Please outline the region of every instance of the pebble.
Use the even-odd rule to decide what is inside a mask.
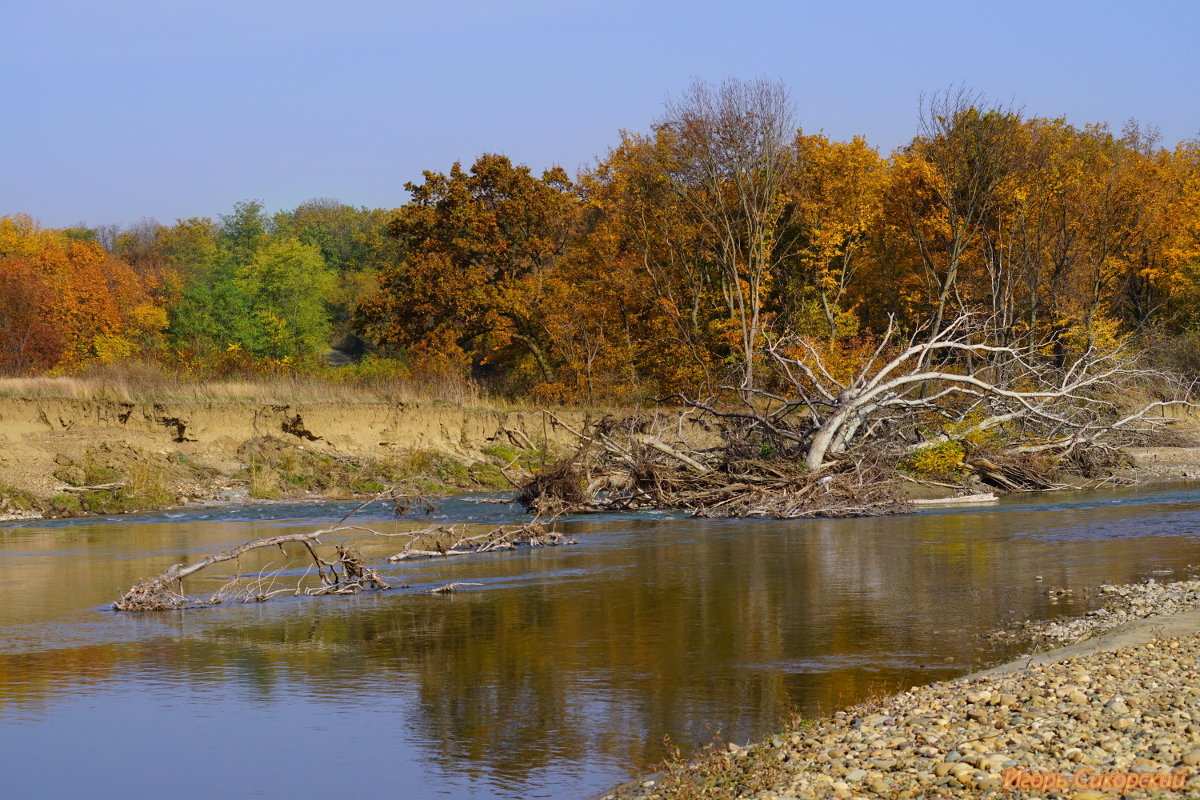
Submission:
[[[1050,646],[1069,644],[1092,637],[1133,620],[1179,613],[1200,608],[1200,580],[1188,580],[1163,583],[1150,579],[1144,583],[1101,586],[1095,594],[1100,607],[1090,610],[1083,617],[1038,621],[1026,620],[1009,629],[988,634],[988,638],[1005,641],[1029,641],[1037,650]],[[1112,665],[1104,668],[1111,675]]]

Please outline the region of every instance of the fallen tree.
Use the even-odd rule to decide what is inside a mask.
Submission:
[[[229,601],[261,602],[280,595],[307,596],[349,595],[393,588],[374,568],[368,566],[360,551],[352,543],[331,544],[333,552],[329,557],[321,556],[322,536],[357,531],[376,537],[408,537],[404,549],[387,559],[392,563],[413,558],[441,557],[575,543],[560,532],[552,531],[539,519],[517,526],[503,526],[478,534],[471,534],[465,525],[430,526],[417,531],[386,533],[358,525],[345,525],[348,515],[332,527],[310,532],[266,537],[242,543],[189,564],[177,563],[158,575],[133,585],[112,606],[116,611],[133,612],[165,610],[214,605]],[[277,548],[287,555],[287,546],[298,552],[308,568],[291,584],[281,585],[282,567],[272,572],[259,572],[252,576],[235,575],[207,598],[190,597],[184,590],[183,581],[217,565],[235,561],[247,553],[268,548]]]
[[[161,574],[131,586],[112,607],[119,611],[142,611],[174,609],[197,605],[215,605],[236,595],[245,601],[268,599],[275,594],[288,592],[298,595],[318,596],[334,594],[354,594],[366,590],[391,588],[374,569],[366,566],[358,552],[347,546],[335,545],[336,558],[332,560],[323,559],[314,548],[321,543],[318,537],[341,529],[336,527],[307,533],[283,535],[256,539],[205,557],[192,564],[176,563]],[[207,600],[196,600],[183,592],[183,580],[219,563],[233,561],[253,550],[276,547],[282,551],[287,544],[298,544],[311,559],[310,569],[315,566],[319,582],[317,586],[304,587],[298,582],[294,589],[262,589],[263,579],[255,580],[249,588],[237,589],[238,580],[230,581]]]
[[[1123,457],[1118,447],[1160,432],[1176,420],[1164,413],[1170,406],[1192,406],[1189,388],[1167,373],[1141,367],[1136,357],[1121,348],[1090,345],[1072,354],[1051,340],[1010,343],[987,321],[964,313],[931,335],[918,329],[903,340],[894,321],[875,345],[833,367],[829,348],[797,336],[775,337],[761,353],[770,377],[757,386],[725,386],[719,395],[701,400],[676,394],[668,399],[685,408],[687,423],[666,424],[661,415],[602,421],[576,434],[582,444],[571,456],[536,475],[522,487],[519,500],[536,513],[646,509],[683,509],[700,516],[843,516],[891,513],[907,507],[898,469],[932,460],[950,477],[936,485],[955,487],[981,483],[1007,491],[1060,488],[1062,472],[1103,480]],[[1132,397],[1159,392],[1134,406]]]
[[[825,364],[820,348],[802,337],[786,336],[769,345],[765,353],[775,368],[775,390],[740,390],[741,400],[751,410],[744,417],[802,446],[807,467],[814,470],[856,446],[879,441],[903,445],[909,452],[945,441],[961,441],[991,433],[1000,439],[995,448],[1014,453],[1054,452],[1060,455],[1091,446],[1103,447],[1160,429],[1176,421],[1160,412],[1173,404],[1195,406],[1188,398],[1190,388],[1168,373],[1139,366],[1137,356],[1118,346],[1103,349],[1094,344],[1068,354],[1054,338],[999,345],[1003,338],[989,321],[964,313],[927,339],[917,330],[902,345],[893,320],[870,356],[843,378]],[[1131,408],[1128,403],[1147,386],[1172,393]],[[710,405],[691,403],[718,414]]]

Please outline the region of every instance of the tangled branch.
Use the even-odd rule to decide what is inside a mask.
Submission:
[[[501,527],[476,535],[470,535],[464,526],[434,526],[412,533],[412,537],[403,550],[387,558],[390,563],[421,558],[438,558],[516,549],[520,547],[534,548],[555,546],[575,543],[562,533],[548,530],[541,521],[535,520],[520,526],[512,527]]]
[[[658,509],[687,510],[700,517],[751,517],[874,516],[906,509],[908,504],[896,481],[877,465],[863,458],[815,473],[793,459],[768,457],[743,435],[746,428],[735,414],[726,416],[715,433],[696,426],[688,436],[680,425],[667,425],[655,417],[607,418],[593,425],[574,454],[531,478],[517,499],[534,513],[556,513]]]
[[[246,553],[263,548],[277,547],[284,553],[284,544],[299,544],[311,560],[310,571],[315,567],[319,580],[318,587],[303,588],[299,582],[293,593],[314,596],[336,594],[354,594],[364,590],[392,588],[373,569],[365,565],[360,555],[348,546],[335,546],[336,557],[333,561],[321,558],[315,547],[321,544],[319,536],[343,529],[335,527],[307,533],[281,535],[253,540],[205,557],[192,564],[175,564],[161,574],[132,586],[112,607],[119,611],[145,611],[175,609],[189,606],[217,604],[235,595],[229,583],[206,601],[189,597],[183,590],[183,580],[213,565],[235,560]],[[249,590],[238,593],[243,601],[263,600],[279,591]]]

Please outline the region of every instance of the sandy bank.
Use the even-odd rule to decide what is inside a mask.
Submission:
[[[501,465],[505,460],[488,454],[498,448],[555,452],[568,447],[571,436],[551,423],[545,414],[534,411],[505,411],[444,404],[367,403],[342,402],[282,404],[223,402],[199,403],[142,403],[62,398],[8,398],[0,398],[0,485],[43,498],[72,490],[72,485],[101,482],[95,475],[125,479],[136,464],[162,477],[162,491],[177,498],[235,499],[246,494],[245,469],[256,451],[248,442],[269,442],[272,453],[288,448],[325,457],[325,463],[391,463],[414,452],[442,456],[466,467],[475,463]],[[563,412],[559,417],[578,426],[582,412]],[[12,504],[0,513],[19,511]]]

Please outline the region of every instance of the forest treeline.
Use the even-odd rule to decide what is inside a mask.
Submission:
[[[723,385],[754,386],[766,351],[783,336],[803,339],[805,357],[835,375],[855,371],[890,330],[935,332],[967,312],[985,319],[995,343],[1031,343],[1067,355],[1132,339],[1174,365],[1195,370],[1200,354],[1200,139],[1166,144],[1150,129],[1130,123],[1121,130],[1034,117],[955,90],[925,100],[912,141],[887,155],[860,137],[840,142],[799,128],[785,89],[761,82],[697,85],[669,104],[650,131],[622,133],[618,144],[577,176],[556,167],[540,174],[492,153],[405,186],[411,198],[397,209],[361,208],[322,198],[273,215],[251,200],[216,218],[49,230],[21,215],[0,218],[0,374],[71,373],[100,362],[151,361],[199,378],[285,371],[476,380],[494,392],[548,402],[622,401],[680,393],[699,398]],[[346,366],[327,364],[331,345],[352,359]]]

